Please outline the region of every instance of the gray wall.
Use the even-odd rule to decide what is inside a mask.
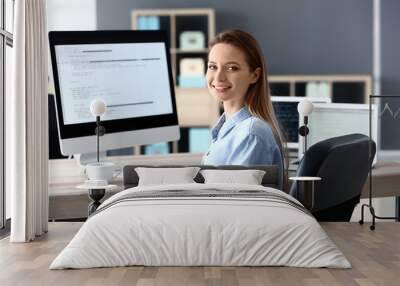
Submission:
[[[249,0],[162,0],[97,0],[97,23],[98,29],[130,29],[130,14],[133,9],[156,8],[215,8],[217,32],[231,28],[240,28],[250,32],[259,40],[267,58],[270,74],[321,74],[372,73],[372,1],[368,0]]]
[[[381,90],[383,95],[396,95],[400,96],[400,34],[399,30],[400,24],[400,0],[381,0],[382,5],[381,10],[381,49],[382,59]],[[384,115],[382,118],[382,130],[381,135],[382,145],[382,149],[400,149],[400,117],[399,115],[395,121],[391,116]],[[388,102],[395,111],[400,108],[400,98]]]
[[[97,23],[98,29],[130,29],[130,15],[132,10],[148,8],[214,8],[216,12],[216,24],[217,32],[232,28],[240,28],[250,32],[259,40],[267,58],[270,74],[372,74],[372,0],[217,0],[155,0],[97,0]],[[381,0],[382,6],[382,94],[400,94],[400,34],[397,30],[400,26],[400,18],[397,14],[400,10],[400,0]],[[382,149],[400,149],[400,125],[395,121],[383,118],[382,131]]]

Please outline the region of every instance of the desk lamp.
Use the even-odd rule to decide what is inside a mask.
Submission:
[[[300,101],[297,108],[300,115],[304,117],[303,124],[305,125],[300,126],[299,129],[299,135],[303,136],[304,138],[304,145],[303,154],[306,152],[307,148],[307,136],[309,132],[309,130],[307,126],[308,122],[308,115],[312,113],[313,109],[314,106],[313,106],[312,102],[307,99],[302,99],[304,100]]]
[[[96,117],[96,124],[97,126],[95,130],[95,134],[97,135],[97,162],[99,162],[99,137],[104,135],[105,133],[105,127],[100,125],[100,117],[105,114],[106,110],[106,105],[104,101],[99,99],[95,99],[97,100],[92,101],[90,106],[90,110],[92,114]]]

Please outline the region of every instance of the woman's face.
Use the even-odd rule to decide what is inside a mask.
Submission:
[[[258,80],[260,72],[260,68],[258,68],[254,71],[251,71],[245,59],[245,54],[238,48],[232,45],[224,43],[221,43],[214,45],[209,53],[208,66],[206,76],[209,92],[220,101],[239,101],[243,102],[249,85],[254,83]]]

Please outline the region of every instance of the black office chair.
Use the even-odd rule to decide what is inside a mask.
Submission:
[[[369,137],[361,134],[352,134],[343,136],[331,138],[317,143],[309,148],[300,162],[296,176],[316,176],[323,179],[315,184],[313,215],[319,221],[349,221],[355,207],[359,202],[362,189],[368,176],[369,168]],[[304,197],[304,194],[297,194],[297,184],[293,182],[290,192],[292,196]],[[374,158],[376,151],[376,144],[372,141],[371,148],[371,158]]]

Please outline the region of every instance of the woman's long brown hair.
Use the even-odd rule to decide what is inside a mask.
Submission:
[[[244,53],[246,61],[249,66],[251,71],[255,71],[259,67],[261,70],[260,76],[256,83],[250,85],[245,98],[245,103],[251,114],[267,122],[271,128],[280,149],[283,158],[283,169],[288,163],[285,154],[285,140],[278,123],[272,104],[268,80],[268,76],[266,62],[261,49],[256,39],[248,33],[241,30],[228,30],[219,34],[218,34],[210,44],[210,50],[215,44],[223,43],[232,45],[240,49]],[[285,189],[285,179],[283,186]]]

